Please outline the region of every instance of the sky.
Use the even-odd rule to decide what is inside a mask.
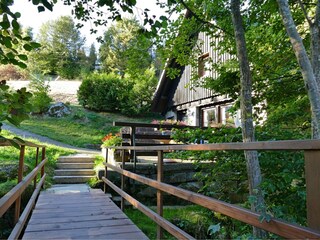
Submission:
[[[21,12],[21,17],[18,21],[25,27],[33,27],[33,32],[36,36],[41,25],[46,22],[50,20],[54,20],[60,17],[60,16],[71,15],[72,7],[66,6],[60,1],[55,5],[52,12],[48,10],[44,12],[39,13],[36,6],[33,5],[30,1],[24,0],[17,0],[12,7],[12,12]],[[156,15],[164,14],[164,10],[161,9],[155,4],[156,0],[138,0],[137,5],[134,11],[139,20],[139,13],[141,16],[142,9],[148,8],[151,14]],[[90,30],[91,26],[90,22],[86,22],[80,30],[81,34],[86,37],[86,46],[88,49],[93,42],[97,47],[99,46],[95,38],[102,34],[107,27],[100,27],[98,30],[98,35],[93,34],[93,35],[90,34]]]

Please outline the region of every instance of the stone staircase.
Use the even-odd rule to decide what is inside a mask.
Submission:
[[[86,182],[91,178],[95,177],[94,164],[94,156],[90,155],[74,155],[72,156],[63,156],[59,158],[56,165],[57,169],[56,170],[53,178],[56,184],[82,183]]]

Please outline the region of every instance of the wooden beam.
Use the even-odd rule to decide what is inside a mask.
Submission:
[[[36,158],[35,167],[37,167],[39,159],[39,147],[37,147],[36,150]],[[36,189],[37,181],[37,174],[34,179],[34,191]]]
[[[246,223],[287,238],[320,238],[320,232],[309,228],[299,226],[295,224],[291,224],[281,220],[272,218],[269,222],[263,221],[262,223],[259,219],[260,215],[247,209],[212,198],[196,193],[176,187],[147,178],[119,168],[110,164],[106,165],[119,173],[143,183],[162,191],[168,193],[172,195],[207,208],[213,211],[218,212],[235,219]]]
[[[32,209],[35,204],[36,200],[45,181],[45,179],[46,173],[40,180],[38,185],[34,191],[29,201],[17,223],[11,233],[8,239],[9,240],[11,240],[18,239],[20,235],[29,216]]]
[[[157,171],[157,180],[158,182],[162,182],[163,180],[163,151],[158,151]],[[158,215],[162,217],[163,215],[163,194],[161,190],[157,190],[157,211]],[[163,230],[161,226],[159,224],[157,227],[157,239],[159,240],[163,239]]]
[[[152,134],[135,134],[135,138],[138,139],[150,139],[163,140],[167,140],[171,139],[171,136],[169,135]],[[122,136],[120,137],[129,139],[131,138],[131,134],[122,134]]]
[[[291,150],[295,151],[304,150],[320,150],[320,140],[289,140],[285,141],[267,141],[244,143],[240,142],[234,143],[209,144],[193,144],[187,145],[183,144],[179,145],[170,145],[172,144],[167,145],[149,146],[138,146],[134,147],[130,146],[114,147],[110,147],[115,149],[136,150],[153,151],[164,150],[184,150],[203,151],[207,151],[212,150],[210,151],[231,150]]]
[[[8,209],[23,192],[28,186],[33,179],[40,170],[45,163],[46,163],[47,159],[46,159],[43,161],[34,169],[18,184],[13,188],[4,196],[0,199],[0,217],[4,216],[3,215]]]
[[[113,122],[113,126],[131,127],[143,127],[156,128],[161,129],[159,128],[174,129],[172,128],[179,129],[187,129],[185,128],[197,129],[201,128],[202,129],[207,129],[207,127],[192,126],[181,125],[163,124],[155,124],[141,123],[123,122]]]
[[[167,220],[157,214],[141,203],[126,193],[124,192],[110,181],[107,179],[103,177],[102,180],[107,184],[120,195],[123,197],[136,208],[142,212],[152,220],[158,224],[178,239],[183,239],[187,240],[188,239],[192,240],[194,239],[190,234],[186,233]]]
[[[46,160],[46,148],[44,147],[42,147],[42,156],[41,160],[42,162],[45,158]],[[42,165],[41,172],[41,178],[44,174],[45,170],[45,165]]]
[[[125,150],[120,151],[122,152],[122,169],[125,169]],[[125,176],[123,175],[121,175],[121,190],[124,191],[125,183]],[[125,205],[125,200],[122,196],[121,198],[121,210],[124,211]]]
[[[307,205],[307,221],[309,227],[320,231],[320,150],[316,151],[305,151],[304,155],[305,157],[305,169],[306,187],[306,191],[307,197],[306,195]]]
[[[19,163],[18,172],[18,183],[20,183],[21,182],[23,178],[24,164],[25,150],[25,146],[21,146],[20,149]],[[15,204],[15,208],[14,223],[16,224],[18,221],[20,216],[21,208],[21,194],[16,200]]]

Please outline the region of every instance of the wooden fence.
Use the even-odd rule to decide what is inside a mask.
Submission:
[[[121,122],[113,122],[113,126],[127,127],[131,130],[127,133],[121,134],[122,139],[129,140],[124,144],[128,144],[131,146],[137,146],[142,145],[144,146],[149,145],[147,146],[164,145],[162,144],[154,142],[156,141],[160,142],[163,141],[169,142],[171,139],[172,141],[171,134],[171,129],[199,129],[199,127],[197,126],[180,125],[174,124],[157,124],[143,123]],[[155,156],[153,151],[149,151],[145,148],[139,151],[132,149],[130,152],[130,158],[134,163],[134,172],[136,168],[137,156]],[[159,131],[164,129],[169,131],[169,134],[162,135],[153,130],[156,129]],[[148,129],[148,132],[138,132],[139,129]],[[143,143],[139,143],[138,140],[143,141]],[[202,129],[207,129],[207,127],[202,127]]]
[[[158,224],[157,237],[160,240],[163,236],[163,228],[179,239],[194,239],[189,235],[162,217],[163,209],[163,192],[167,193],[201,206],[259,228],[286,238],[315,238],[320,239],[320,144],[320,140],[307,140],[297,141],[283,141],[263,142],[241,143],[205,144],[197,145],[169,145],[159,146],[113,147],[123,151],[122,157],[125,151],[132,150],[150,150],[158,152],[157,176],[157,180],[153,180],[136,174],[123,169],[125,165],[124,156],[122,163],[122,169],[105,162],[105,176],[102,178],[105,184],[105,192],[108,185],[122,197],[121,208],[124,209],[124,199],[126,200]],[[170,150],[183,150],[206,151],[251,150],[265,151],[268,150],[274,151],[279,150],[304,151],[307,203],[307,217],[308,227],[304,227],[293,224],[274,218],[267,222],[258,220],[260,215],[247,209],[212,198],[163,183],[163,152]],[[125,176],[157,189],[157,214],[144,205],[123,191]],[[107,178],[107,167],[121,174],[121,188],[118,187]]]
[[[46,174],[44,172],[44,167],[47,160],[46,157],[46,149],[44,145],[40,145],[25,141],[13,140],[5,140],[0,142],[0,147],[16,146],[20,146],[20,151],[18,173],[18,184],[12,189],[4,196],[0,200],[0,217],[2,217],[15,202],[14,222],[15,226],[10,235],[8,239],[18,239],[19,236],[24,227],[25,224],[35,203],[37,198],[44,183]],[[23,177],[23,172],[25,155],[25,151],[26,147],[36,148],[36,152],[35,161],[36,159],[35,167],[27,176]],[[25,190],[29,185],[33,180],[33,193],[26,206],[24,210],[21,215],[21,196]],[[39,171],[41,175],[41,179],[37,184],[37,178]],[[39,151],[41,148],[41,160],[39,163]]]

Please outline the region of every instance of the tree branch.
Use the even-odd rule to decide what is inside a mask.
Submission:
[[[308,15],[308,14],[304,5],[301,0],[298,0],[298,2],[300,6],[307,21],[310,27],[312,27],[313,24],[312,21]],[[318,2],[319,4],[319,1]]]
[[[206,21],[197,15],[184,1],[185,0],[179,0],[179,1],[192,15],[193,16],[200,22],[204,24],[209,25],[214,28],[218,29],[231,36],[233,36],[233,34],[218,26],[210,22]]]

